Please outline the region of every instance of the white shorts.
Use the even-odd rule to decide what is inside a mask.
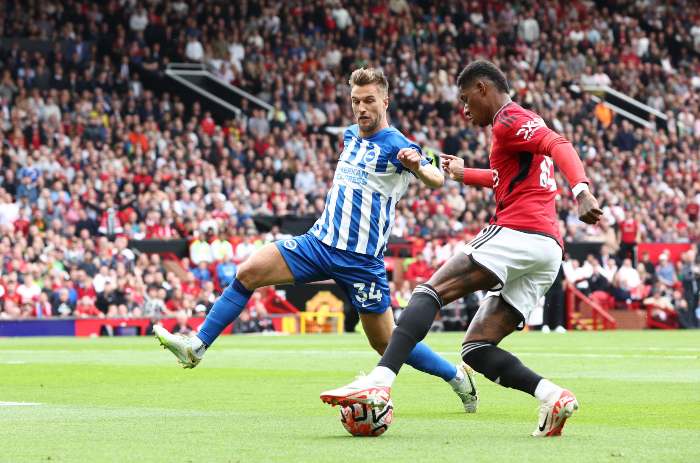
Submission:
[[[535,233],[527,233],[496,225],[490,225],[484,229],[471,241],[465,246],[464,251],[474,263],[493,273],[501,283],[489,290],[486,297],[500,296],[523,316],[523,324],[540,299],[552,285],[558,273],[562,260],[562,249],[553,238]]]

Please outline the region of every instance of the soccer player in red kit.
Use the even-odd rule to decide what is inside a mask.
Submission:
[[[557,165],[567,179],[578,202],[580,220],[594,225],[603,214],[589,189],[582,163],[570,143],[547,127],[542,118],[511,101],[506,76],[491,62],[479,60],[468,65],[459,75],[458,84],[466,118],[482,128],[493,124],[493,140],[490,155],[490,169],[465,169],[463,159],[443,155],[442,164],[447,175],[466,184],[494,188],[497,207],[489,225],[460,252],[447,261],[426,283],[417,286],[392,335],[389,345],[377,366],[370,374],[346,386],[322,393],[321,398],[325,403],[345,405],[359,403],[381,406],[389,400],[391,385],[412,348],[426,336],[436,315],[442,306],[477,290],[489,290],[466,333],[461,352],[463,361],[492,381],[503,386],[520,390],[536,397],[541,402],[538,425],[533,436],[560,436],[565,422],[579,406],[572,393],[533,372],[512,354],[498,347],[499,342],[514,331],[523,327],[527,317],[556,278],[562,259],[562,243],[555,208],[556,185],[553,174],[553,164]]]

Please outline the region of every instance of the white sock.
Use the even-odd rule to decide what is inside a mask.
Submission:
[[[193,336],[191,339],[191,346],[196,355],[197,355],[201,357],[203,355],[206,350],[206,346],[201,340],[198,336]]]
[[[463,382],[465,377],[463,372],[461,368],[457,368],[456,371],[456,376],[452,379],[447,382],[454,388],[458,386]]]
[[[371,381],[378,386],[384,386],[391,387],[397,375],[390,369],[386,367],[380,366],[376,366],[372,371],[367,377]]]
[[[563,389],[550,381],[546,379],[542,379],[538,384],[535,391],[535,397],[542,402],[546,402],[551,400],[553,396],[557,396],[560,395]]]

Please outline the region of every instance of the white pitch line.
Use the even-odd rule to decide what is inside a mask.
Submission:
[[[700,358],[700,353],[697,355],[655,355],[633,354],[603,354],[583,353],[569,352],[571,353],[551,352],[529,352],[525,351],[519,352],[515,351],[514,355],[545,357],[575,357],[598,358],[623,359],[629,358],[644,359],[664,359],[691,360]],[[308,350],[286,349],[275,350],[253,349],[233,349],[228,351],[229,353],[254,354],[295,355],[377,355],[372,349],[363,350],[338,350],[334,351],[324,350]],[[459,352],[436,351],[436,353],[443,356],[449,356]]]
[[[700,349],[697,355],[677,354],[667,354],[663,355],[639,353],[634,354],[618,353],[561,352],[537,351],[514,351],[514,355],[541,357],[567,357],[610,359],[640,359],[649,360],[658,359],[681,360],[691,360],[700,359]],[[369,348],[365,350],[335,348],[334,350],[308,349],[290,349],[284,348],[276,349],[235,348],[218,350],[219,354],[275,355],[279,356],[286,355],[313,355],[334,356],[357,355],[376,355],[374,351]],[[96,351],[84,351],[50,351],[51,357],[59,352],[64,352],[68,355],[62,360],[92,360],[91,354],[99,354],[102,360],[108,359],[116,359],[120,356],[114,352]],[[50,353],[47,351],[15,350],[13,354],[33,354],[33,360],[40,361],[46,358],[43,354]],[[438,355],[449,356],[460,352],[456,351],[437,351]],[[19,364],[27,362],[19,360],[0,362],[0,364]],[[145,358],[151,357],[149,351],[138,352]]]
[[[21,402],[0,402],[0,406],[35,406],[42,405],[41,403]]]

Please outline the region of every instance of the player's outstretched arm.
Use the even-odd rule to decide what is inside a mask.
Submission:
[[[566,178],[578,203],[579,220],[589,224],[595,224],[599,221],[603,214],[596,199],[590,191],[588,186],[589,181],[585,174],[583,165],[576,151],[571,143],[563,137],[551,131],[542,141],[543,150],[547,155],[551,156],[555,164],[562,172]]]
[[[464,159],[444,153],[440,155],[442,168],[446,175],[453,180],[472,186],[480,186],[489,188],[493,188],[495,182],[494,171],[490,169],[473,169],[464,167]]]
[[[421,165],[421,155],[415,148],[402,148],[398,153],[397,157],[403,166],[410,170],[427,186],[431,188],[438,188],[444,185],[444,177],[440,171],[434,166],[430,164]]]

